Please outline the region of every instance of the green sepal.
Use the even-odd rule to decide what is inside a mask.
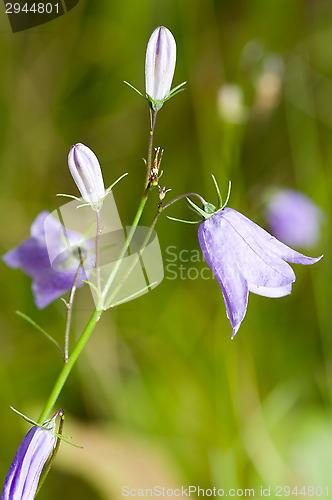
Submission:
[[[151,107],[154,112],[156,113],[162,108],[164,101],[156,101],[153,99],[147,94],[146,95],[146,99],[148,100]]]
[[[80,208],[82,207],[89,206],[96,211],[100,210],[102,206],[102,204],[105,199],[115,185],[126,176],[128,175],[128,173],[124,173],[109,186],[105,191],[105,195],[100,201],[96,203],[92,202],[86,202],[79,205],[75,208]],[[73,199],[77,201],[82,201],[82,198],[79,198],[73,195],[71,195],[59,193],[55,196],[60,196],[67,197]]]
[[[213,215],[216,211],[216,207],[212,204],[207,202],[207,203],[204,204],[204,209],[205,213],[209,215]]]
[[[169,96],[163,101],[165,101],[173,97],[180,92],[184,90],[185,90],[184,85],[188,82],[184,81],[186,82],[183,82],[171,90]]]
[[[152,97],[147,94],[145,96],[148,100],[153,111],[158,112],[166,101],[167,101],[183,90],[186,90],[182,87],[188,82],[183,82],[171,90],[168,96],[164,99],[159,101],[155,101]]]
[[[208,217],[214,213],[215,212],[210,213],[204,210],[197,206],[194,202],[187,197],[187,200],[193,208],[196,213],[197,213],[204,219],[208,218]],[[206,202],[204,204],[204,209],[205,209],[206,206],[213,207],[213,205]]]
[[[106,190],[106,194],[104,198],[100,201],[103,201],[115,185],[121,180],[128,175],[128,171],[127,173],[122,174],[119,178],[114,181]]]
[[[61,434],[59,434],[52,430],[47,428],[46,424],[52,420],[51,418],[47,420],[41,424],[38,423],[28,417],[14,408],[14,407],[10,406],[11,410],[18,414],[19,415],[26,421],[34,426],[35,426],[46,429],[53,433],[56,437],[73,446],[79,448],[83,448],[83,446],[77,445],[69,441],[69,439],[72,439],[71,436],[65,436]]]
[[[91,282],[87,280],[80,280],[84,283],[88,285],[96,292],[97,296],[99,296],[99,292],[96,286]]]
[[[94,203],[86,202],[77,206],[76,208],[80,208],[85,206],[89,206],[96,211],[98,211],[100,210],[102,205],[102,201],[98,201],[100,202]],[[58,196],[67,197],[81,202],[82,198],[79,198],[73,195],[59,193],[55,195]],[[101,200],[104,200],[105,196],[104,198]]]
[[[122,81],[132,89],[135,91],[141,96],[145,98],[146,98],[146,95],[141,93],[141,92],[128,82],[126,81]]]
[[[225,203],[223,205],[221,208],[222,209],[226,208],[225,207],[228,203],[230,197],[231,191],[231,185],[232,185],[231,181],[229,181],[228,190],[228,191]]]
[[[79,198],[73,195],[63,194],[64,193],[59,193],[55,195],[58,196],[67,197],[73,199],[77,201],[81,201],[81,198]]]
[[[24,319],[33,326],[39,331],[51,342],[59,349],[62,354],[63,354],[63,349],[58,342],[41,327],[31,318],[25,314],[20,311],[16,310],[15,313]]]
[[[15,407],[10,406],[11,410],[13,411],[22,417],[23,417],[24,420],[31,424],[35,426],[43,427],[43,426],[37,423],[33,420],[28,417],[14,408]]]
[[[218,204],[219,208],[222,208],[223,203],[222,202],[222,198],[220,190],[215,177],[212,173],[211,175],[216,189],[218,200]]]
[[[181,219],[176,218],[171,216],[167,216],[167,218],[174,221],[179,222],[190,224],[196,224],[202,222],[200,221],[189,221]]]

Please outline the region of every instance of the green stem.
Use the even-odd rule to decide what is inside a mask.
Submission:
[[[72,288],[70,294],[69,302],[68,303],[63,299],[66,305],[67,309],[67,314],[65,332],[65,340],[63,352],[63,356],[65,363],[68,361],[69,345],[69,339],[71,324],[72,315],[72,311],[74,300],[75,294],[76,292],[78,279],[81,269],[83,269],[83,261],[81,253],[79,248],[78,248],[80,256],[80,263],[76,272]]]
[[[108,291],[121,264],[121,262],[127,251],[130,243],[143,211],[147,199],[147,195],[144,195],[141,201],[132,226],[122,250],[116,263],[108,279],[94,311],[90,319],[67,362],[60,373],[47,402],[39,418],[38,423],[44,422],[55,404],[70,373],[74,365],[86,343],[100,318],[103,312],[105,302]]]
[[[132,264],[121,281],[111,294],[107,301],[108,306],[116,296],[131,273],[137,264],[138,261],[142,255],[150,239],[155,226],[159,217],[163,211],[174,203],[182,199],[190,196],[199,198],[203,205],[205,201],[201,196],[196,193],[185,193],[175,198],[163,206],[159,206],[156,214],[155,215],[140,249],[135,258]]]
[[[87,325],[66,364],[64,364],[63,368],[59,375],[47,402],[38,420],[39,424],[43,423],[47,418],[52,409],[56,402],[67,379],[75,363],[86,343],[89,337],[100,318],[102,313],[102,311],[95,309]]]
[[[97,226],[96,229],[96,242],[95,246],[96,250],[96,260],[95,264],[96,272],[96,283],[99,295],[101,294],[101,290],[100,271],[100,236],[101,232],[100,223],[100,210],[97,210],[96,213]]]
[[[157,112],[153,112],[151,116],[151,124],[149,136],[147,171],[147,177],[142,197],[136,214],[122,250],[100,296],[96,307],[90,319],[67,362],[61,371],[45,406],[39,418],[38,423],[44,422],[55,404],[70,373],[75,363],[101,316],[104,309],[107,295],[121,264],[122,260],[126,254],[139,222],[147,200],[149,192],[148,182],[151,168],[152,158],[153,138]]]
[[[125,257],[137,227],[143,211],[147,200],[148,194],[143,194],[142,198],[135,217],[130,230],[126,239],[126,241],[110,275],[104,287],[97,305],[97,309],[101,310],[104,309],[107,295],[117,273],[124,257]]]
[[[157,115],[157,112],[150,109],[150,125],[149,142],[148,149],[147,168],[145,184],[145,193],[148,191],[149,187],[149,182],[152,163],[153,138]]]

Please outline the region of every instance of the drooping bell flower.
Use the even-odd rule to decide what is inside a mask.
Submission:
[[[279,239],[286,244],[301,248],[309,248],[315,245],[319,241],[320,237],[321,226],[324,218],[322,210],[306,195],[298,191],[290,189],[283,189],[275,192],[268,200],[266,212],[266,219],[272,233]]]
[[[48,211],[43,211],[36,218],[31,227],[31,236],[22,242],[19,246],[8,252],[2,257],[5,263],[12,268],[20,268],[28,275],[33,278],[32,289],[35,303],[39,309],[43,308],[72,288],[81,258],[85,258],[85,268],[81,267],[77,279],[77,286],[83,285],[82,279],[88,279],[89,271],[94,265],[95,255],[93,241],[84,239],[80,233],[73,231],[65,230],[61,223],[50,215]],[[51,245],[53,255],[59,255],[56,264],[51,264],[49,249]],[[47,219],[47,241],[46,243],[45,225]]]
[[[227,316],[233,329],[232,339],[239,329],[246,313],[249,292],[272,298],[281,297],[291,293],[292,285],[296,278],[293,270],[287,262],[307,265],[317,263],[323,257],[312,258],[295,251],[282,243],[259,226],[240,213],[230,208],[222,208],[207,218],[200,224],[198,232],[199,241],[205,260],[211,268],[221,287],[226,307]]]
[[[101,170],[99,162],[92,150],[83,144],[79,143],[71,147],[68,157],[68,165],[72,176],[85,202],[88,203],[94,204],[96,209],[99,209],[106,194]]]
[[[56,437],[53,433],[55,430],[55,421],[56,415],[52,419],[44,423],[42,427],[36,426],[32,427],[26,435],[20,445],[8,472],[1,495],[1,500],[33,500],[35,496],[41,473],[46,462],[55,447],[56,441]]]
[[[147,46],[145,64],[145,75],[146,93],[150,101],[154,111],[158,111],[163,105],[163,101],[169,97],[176,63],[176,42],[171,32],[166,28],[162,26],[154,30],[150,38]]]

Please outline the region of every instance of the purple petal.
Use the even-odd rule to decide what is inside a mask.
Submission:
[[[56,438],[52,432],[44,428],[35,426],[25,436],[17,452],[9,470],[6,478],[1,496],[1,500],[31,500],[35,495],[41,473],[47,459],[55,446]]]
[[[198,235],[200,244],[205,260],[211,268],[221,287],[226,307],[227,316],[233,328],[233,332],[232,339],[237,332],[246,313],[248,298],[248,287],[246,282],[240,273],[237,264],[235,254],[229,250],[232,240],[232,236],[227,231],[226,225],[227,223],[225,219],[219,217],[219,224],[213,224],[212,217],[205,221],[199,226]],[[213,230],[217,230],[217,233]]]
[[[75,251],[78,245],[83,248],[85,253],[93,252],[93,243],[88,240],[84,241],[83,236],[79,233],[67,230],[53,217],[46,210],[37,216],[31,227],[31,237],[24,241],[16,248],[6,253],[3,257],[4,262],[9,266],[15,268],[20,268],[33,279],[32,289],[37,307],[43,308],[72,288],[77,270],[80,263]],[[83,285],[82,279],[87,279],[91,268],[94,264],[94,257],[90,255],[86,261],[85,270],[80,271],[77,286]]]
[[[205,259],[210,266],[221,287],[225,301],[227,315],[233,328],[233,337],[238,330],[246,312],[248,297],[248,291],[264,296],[277,298],[291,293],[292,284],[295,280],[295,273],[286,261],[304,264],[313,264],[322,258],[311,258],[303,255],[286,246],[250,220],[238,212],[230,208],[226,208],[218,211],[200,225],[198,232],[199,241]]]

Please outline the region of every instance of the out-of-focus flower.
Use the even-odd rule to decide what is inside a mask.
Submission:
[[[100,204],[105,196],[105,187],[99,162],[96,156],[91,149],[80,143],[78,143],[71,147],[68,157],[68,166],[74,180],[85,202],[95,204],[97,205],[97,209],[100,208]]]
[[[228,83],[221,86],[218,91],[217,96],[217,105],[219,114],[222,120],[230,123],[239,124],[245,122],[247,118],[247,110],[244,104],[244,96],[242,88],[238,85],[234,83]]]
[[[321,226],[324,218],[322,210],[306,195],[298,191],[290,189],[283,189],[275,192],[268,201],[266,212],[266,219],[273,234],[280,240],[289,245],[302,248],[309,248],[315,245],[319,241]]]
[[[205,259],[211,268],[221,287],[226,307],[227,316],[233,328],[232,339],[237,332],[246,313],[249,291],[267,297],[281,297],[291,293],[292,284],[295,280],[295,274],[287,262],[302,264],[313,264],[319,261],[321,257],[311,258],[303,255],[286,246],[260,227],[240,213],[230,208],[225,208],[216,212],[200,224],[198,232],[199,242]]]
[[[39,480],[42,470],[56,443],[56,436],[52,433],[55,429],[55,418],[53,418],[42,427],[36,426],[32,427],[26,435],[20,445],[8,472],[1,495],[1,500],[33,500],[37,489]]]
[[[38,308],[43,308],[67,291],[72,288],[77,270],[81,262],[85,259],[85,269],[80,269],[76,285],[81,287],[83,279],[87,279],[89,272],[86,268],[90,269],[94,264],[95,257],[93,244],[91,240],[85,240],[80,233],[66,230],[61,223],[51,216],[47,211],[43,211],[36,218],[31,227],[31,236],[15,248],[4,255],[3,260],[8,266],[21,269],[27,274],[33,278],[32,289],[35,302]],[[48,248],[52,245],[52,254],[58,256],[55,262],[51,263]],[[46,245],[45,224],[47,218],[47,243]]]
[[[254,106],[254,110],[261,115],[266,115],[276,108],[280,101],[284,68],[284,64],[280,55],[271,53],[268,53],[264,58],[259,72],[255,75],[254,84],[256,94]]]
[[[145,64],[145,75],[146,93],[149,97],[154,110],[157,111],[161,108],[163,101],[169,97],[172,82],[175,69],[176,59],[176,42],[171,32],[166,28],[162,26],[154,30],[150,38],[147,46]]]

